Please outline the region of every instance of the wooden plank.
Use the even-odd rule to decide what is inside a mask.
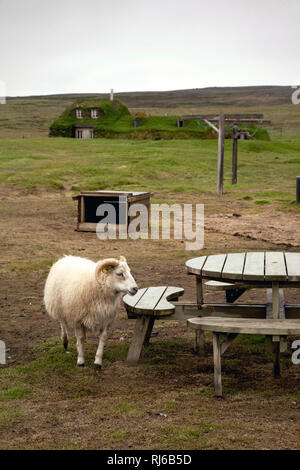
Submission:
[[[274,319],[278,319],[279,317],[279,283],[277,282],[273,282],[272,289],[272,315]]]
[[[230,333],[232,334],[228,334],[224,341],[221,344],[221,356],[225,353],[228,348],[233,341],[238,335],[235,333]]]
[[[83,222],[78,225],[78,231],[95,232],[96,232],[97,224],[98,223],[91,223]]]
[[[128,294],[123,297],[123,301],[125,305],[126,310],[132,312],[134,312],[134,308],[137,303],[145,293],[146,292],[148,288],[142,288],[141,290],[140,288],[136,294],[132,296]]]
[[[80,218],[80,224],[85,222],[85,201],[84,197],[81,197],[80,200],[80,211],[81,209]]]
[[[205,344],[204,335],[202,331],[201,330],[197,330],[195,331],[194,346],[194,352],[200,356],[204,356],[205,354]]]
[[[292,320],[284,319],[286,320],[274,319],[249,319],[243,318],[237,319],[231,318],[209,317],[197,317],[186,321],[188,326],[194,329],[208,330],[210,331],[231,333],[254,334],[287,336],[300,334],[300,320]]]
[[[206,286],[215,290],[222,290],[231,289],[235,287],[235,284],[227,282],[217,281],[212,280],[205,282],[205,284]]]
[[[202,269],[203,266],[207,258],[207,256],[203,256],[195,258],[186,261],[185,265],[187,269],[188,272],[194,274],[201,275]]]
[[[150,319],[145,336],[144,343],[142,344],[147,345],[151,344],[150,343],[150,339],[152,332],[155,320],[155,317],[153,316],[149,316]]]
[[[216,126],[206,119],[203,119],[204,122],[208,125],[216,132],[218,133],[216,134],[219,134],[219,130]]]
[[[217,333],[213,333],[213,348],[214,370],[214,375],[215,395],[218,396],[222,396],[222,388],[221,367],[221,352],[220,337]]]
[[[260,119],[260,120],[264,118],[264,114],[239,114],[233,113],[235,114],[225,114],[225,119]],[[206,114],[204,115],[184,115],[180,118],[183,119],[205,119],[218,120],[218,115],[216,114]]]
[[[300,253],[286,253],[284,254],[285,258],[287,271],[287,276],[289,281],[293,281],[295,282],[300,281]]]
[[[216,277],[220,277],[221,279],[221,274],[224,263],[226,259],[227,254],[221,254],[219,255],[212,255],[208,256],[206,260],[202,269],[202,275]]]
[[[204,303],[199,311],[199,315],[204,316],[214,316],[227,317],[250,318],[265,318],[265,314],[266,310],[265,308],[265,304],[232,304],[224,303]]]
[[[202,278],[198,276],[196,276],[196,296],[198,305],[202,305],[203,303],[203,291]]]
[[[163,294],[163,295],[155,307],[155,315],[168,315],[174,313],[175,309],[174,305],[168,301],[172,299],[173,298],[179,298],[177,297],[183,295],[184,291],[184,289],[176,287],[167,287],[166,291]],[[140,308],[140,303],[138,305]]]
[[[245,253],[230,253],[229,255],[228,253],[222,272],[222,278],[231,279],[242,279],[243,277],[243,271],[245,259]]]
[[[218,143],[218,153],[217,174],[217,194],[222,196],[223,192],[223,184],[224,162],[224,151],[225,129],[225,119],[223,114],[222,113],[219,117],[219,122]]]
[[[267,289],[267,293],[266,294],[267,298],[266,303],[266,318],[268,319],[273,318],[273,304],[272,306],[273,300],[273,296],[272,289]],[[284,294],[282,289],[279,289],[279,317],[280,319],[284,319],[286,318],[285,311],[285,305]]]
[[[283,252],[265,252],[265,280],[269,280],[276,281],[281,280],[285,281],[287,279],[287,275],[284,256]]]
[[[149,287],[142,297],[141,298],[136,304],[134,309],[135,313],[146,314],[153,314],[153,312],[156,306],[162,297],[164,293],[167,289],[167,286],[159,286],[157,287]]]
[[[131,343],[129,349],[126,361],[128,365],[136,365],[138,362],[146,335],[149,325],[151,318],[150,316],[139,317],[136,321],[133,338]]]
[[[264,280],[264,259],[265,257],[264,252],[248,252],[247,254],[246,252],[246,257],[244,266],[243,277],[244,280]]]

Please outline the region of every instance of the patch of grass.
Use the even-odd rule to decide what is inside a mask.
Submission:
[[[19,409],[14,408],[12,409],[0,404],[0,429],[9,428],[10,428],[15,425],[21,420],[23,416]]]
[[[207,426],[209,425],[201,423],[197,426],[188,426],[190,427],[172,425],[160,426],[158,430],[159,436],[159,442],[165,447],[177,448],[186,449],[208,449],[212,444],[208,440],[206,435],[207,433]],[[214,430],[214,425],[209,426],[209,432]]]
[[[19,386],[15,386],[6,390],[0,392],[0,401],[6,401],[18,399],[27,398],[32,396],[32,389],[27,386],[21,385]]]
[[[74,398],[74,399],[101,394],[101,385],[99,385],[99,376],[95,374],[93,365],[95,350],[95,344],[88,341],[86,343],[86,368],[78,368],[76,365],[77,353],[74,338],[69,342],[69,353],[65,352],[63,347],[59,338],[51,338],[33,349],[30,354],[31,361],[26,365],[3,369],[0,376],[0,389],[4,391],[0,396],[3,400],[24,399],[28,397],[39,397],[46,393],[56,394],[62,398]],[[104,366],[107,367],[114,362],[126,357],[127,345],[107,344],[104,353]]]
[[[194,392],[192,392],[192,396],[210,397],[214,396],[214,390],[210,387]]]
[[[168,367],[177,362],[178,355],[179,355],[183,348],[183,344],[181,342],[174,340],[159,340],[152,343],[143,351],[143,355],[141,363],[145,365],[152,365],[159,364]]]
[[[263,200],[255,200],[254,203],[258,205],[260,205],[269,204],[270,202],[271,201]]]
[[[130,432],[127,430],[116,430],[112,432],[111,433],[111,438],[114,440],[120,441],[126,438],[130,435]]]
[[[13,263],[8,263],[8,268],[12,271],[17,271],[28,272],[44,270],[48,269],[53,264],[55,260],[53,259],[42,259],[44,260],[28,261],[21,261]]]

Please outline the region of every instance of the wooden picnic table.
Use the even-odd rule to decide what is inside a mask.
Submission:
[[[234,253],[203,256],[186,261],[187,272],[196,276],[197,288],[197,300],[200,312],[209,311],[208,315],[203,315],[188,320],[188,325],[197,331],[196,340],[200,349],[204,346],[203,331],[208,330],[213,331],[215,382],[216,395],[222,395],[221,370],[221,357],[238,333],[266,335],[269,346],[273,343],[274,359],[274,377],[280,377],[280,369],[279,354],[286,349],[286,336],[293,334],[300,334],[300,305],[285,305],[282,288],[300,288],[300,253],[270,252],[249,252],[247,253]],[[263,312],[259,305],[247,304],[233,304],[247,289],[262,288],[267,289],[267,300]],[[227,300],[226,304],[205,304],[203,297],[203,280],[212,287],[225,290]]]
[[[288,305],[284,303],[283,288],[300,287],[300,253],[268,252],[249,252],[247,253],[234,253],[203,256],[186,261],[187,273],[196,277],[196,302],[177,301],[184,291],[181,287],[159,286],[140,289],[134,296],[125,296],[123,300],[129,318],[136,319],[134,333],[127,357],[127,363],[133,365],[137,364],[144,344],[148,344],[155,320],[186,320],[189,327],[195,329],[195,350],[204,354],[204,331],[209,330],[213,332],[216,395],[222,395],[221,372],[221,357],[238,333],[259,334],[266,335],[268,347],[274,351],[274,377],[280,377],[279,355],[286,347],[286,337],[291,334],[300,334],[300,304]],[[262,304],[252,304],[236,303],[237,299],[247,290],[254,288],[267,288],[266,302]],[[226,295],[226,303],[208,303],[203,300],[203,283],[216,290],[223,290]]]

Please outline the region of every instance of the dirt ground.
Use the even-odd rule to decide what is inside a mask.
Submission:
[[[300,449],[299,432],[300,401],[299,396],[300,366],[291,365],[289,352],[282,364],[282,378],[277,380],[272,378],[272,361],[260,350],[248,350],[242,341],[231,347],[223,358],[225,399],[213,398],[213,371],[211,338],[207,335],[207,355],[202,360],[191,352],[193,337],[183,322],[161,322],[153,328],[156,335],[142,357],[138,367],[127,367],[122,360],[111,361],[99,375],[89,365],[82,374],[91,374],[99,383],[99,387],[90,387],[81,399],[64,393],[59,381],[43,398],[16,400],[26,419],[6,428],[0,439],[0,448],[86,448],[119,449],[162,448]],[[169,284],[184,287],[184,300],[195,300],[195,281],[193,276],[187,276],[184,265],[185,260],[197,254],[184,251],[181,241],[99,241],[94,233],[76,232],[76,206],[69,193],[43,192],[28,194],[14,188],[7,188],[0,193],[1,207],[0,230],[1,234],[0,339],[5,341],[8,351],[8,369],[30,363],[36,356],[36,347],[48,340],[59,336],[59,326],[47,317],[42,303],[44,282],[52,262],[64,254],[84,256],[94,260],[121,254],[125,256],[140,287]],[[299,250],[300,240],[299,214],[278,213],[262,207],[259,214],[252,213],[247,201],[233,201],[224,196],[221,202],[212,195],[205,201],[199,201],[197,197],[175,195],[179,202],[205,202],[205,246],[202,254],[242,250]],[[129,345],[135,320],[128,320],[122,307],[106,348],[115,345]],[[253,290],[243,295],[243,301],[264,302],[265,291]],[[225,294],[208,291],[204,293],[208,301],[223,301]],[[300,303],[299,293],[289,289],[286,294],[287,302]],[[96,339],[91,333],[91,359],[96,345]],[[129,408],[114,406],[130,401]]]

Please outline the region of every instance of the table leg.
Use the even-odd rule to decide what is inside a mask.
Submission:
[[[280,339],[279,337],[279,341],[273,342],[273,347],[274,357],[273,368],[274,378],[279,378],[281,377],[280,368]]]
[[[202,356],[204,355],[205,342],[204,341],[204,333],[200,330],[196,330],[195,333],[194,348],[194,352]]]
[[[272,311],[273,319],[278,319],[279,317],[280,303],[279,282],[272,282]],[[274,336],[273,339],[273,349],[274,359],[273,368],[274,378],[280,378],[280,339],[279,337],[279,341],[274,342]]]
[[[132,341],[130,345],[128,353],[126,362],[130,365],[136,365],[138,362],[146,335],[149,325],[151,318],[150,316],[142,316],[137,318],[136,322]]]
[[[280,299],[279,290],[279,282],[272,282],[272,311],[273,317],[274,319],[278,319],[279,317]]]
[[[153,315],[150,319],[146,333],[144,343],[144,345],[149,345],[150,341],[150,339],[151,335],[155,320],[155,318]]]
[[[213,346],[214,368],[214,375],[215,395],[218,396],[222,397],[222,388],[221,367],[221,348],[220,335],[217,333],[213,332]]]
[[[196,354],[203,355],[205,354],[205,346],[204,333],[200,330],[196,330],[195,332],[194,351]],[[197,299],[198,309],[203,303],[203,289],[202,278],[198,276],[196,276],[196,287]]]

